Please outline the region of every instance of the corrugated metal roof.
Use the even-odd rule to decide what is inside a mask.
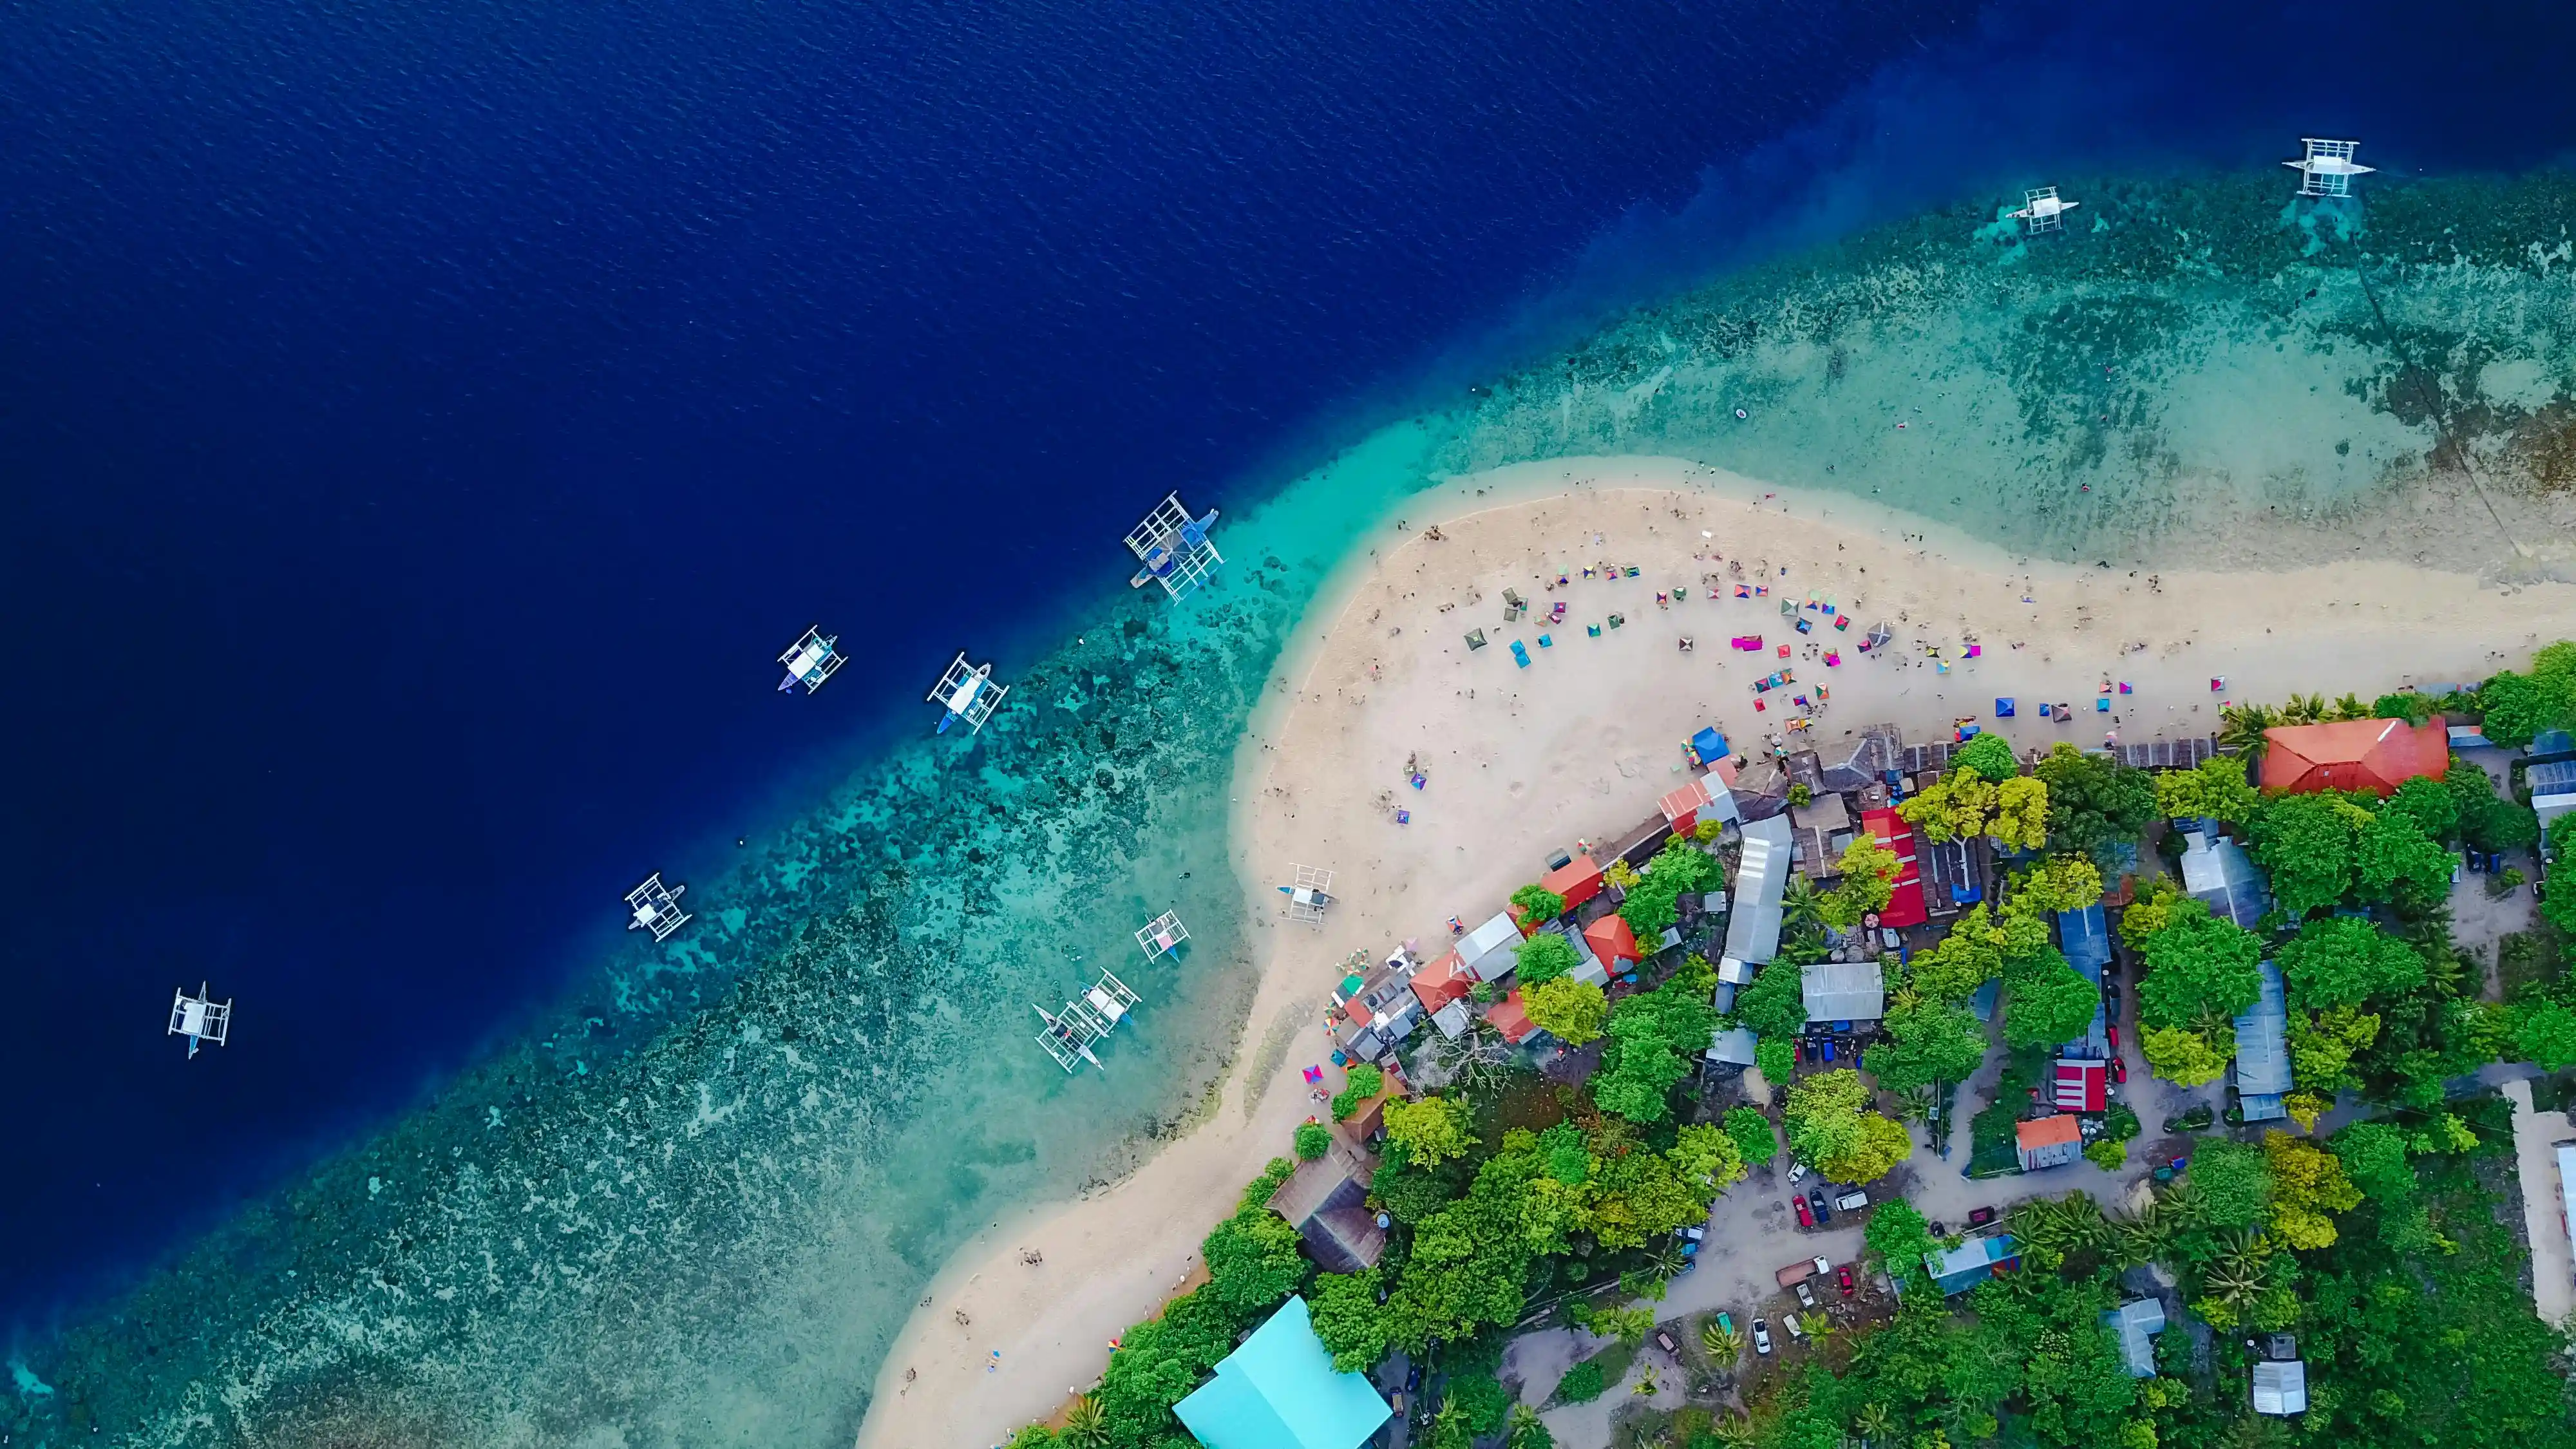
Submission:
[[[2237,1090],[2242,1098],[2287,1093],[2294,1083],[2286,1043],[2287,1011],[2281,974],[2274,963],[2267,960],[2258,965],[2262,986],[2258,1002],[2235,1020]]]
[[[2188,894],[2208,904],[2215,915],[2249,929],[2270,906],[2263,876],[2240,845],[2230,839],[2190,831],[2181,862],[2184,887]]]
[[[1704,1054],[1708,1060],[1746,1066],[1754,1065],[1757,1039],[1752,1029],[1742,1027],[1720,1028],[1712,1034],[1712,1044]]]
[[[2103,1313],[2100,1321],[2118,1337],[2123,1358],[2131,1375],[2138,1378],[2153,1377],[2156,1372],[2152,1336],[2166,1328],[2166,1319],[2161,1303],[2155,1298],[2131,1300]]]
[[[2251,1395],[2253,1408],[2257,1414],[2284,1416],[2305,1412],[2308,1406],[2303,1361],[2261,1361],[2253,1366]]]
[[[1791,825],[1785,819],[1777,817],[1745,825],[1742,857],[1734,886],[1734,906],[1730,915],[1724,953],[1752,966],[1767,962],[1776,956],[1782,924],[1781,900],[1790,868]]]
[[[2077,910],[2057,914],[2064,954],[2071,965],[2097,988],[2096,1008],[2086,1034],[2063,1045],[2062,1053],[2072,1057],[2107,1059],[2111,1053],[2107,1033],[2107,1014],[2098,990],[2112,955],[2104,910],[2098,902]]]
[[[1875,960],[1862,963],[1818,963],[1801,968],[1803,997],[1809,1021],[1876,1020],[1884,1016],[1884,980],[1880,965]]]

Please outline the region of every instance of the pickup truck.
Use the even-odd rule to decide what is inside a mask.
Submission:
[[[1829,1273],[1831,1269],[1830,1260],[1820,1256],[1794,1263],[1778,1270],[1775,1276],[1778,1286],[1785,1291],[1815,1276]]]

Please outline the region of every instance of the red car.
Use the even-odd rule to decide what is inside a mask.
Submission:
[[[2120,1036],[2119,1029],[2116,1023],[2108,1023],[2106,1027],[2107,1039],[2112,1052],[2116,1056],[2120,1049]]]
[[[1792,1200],[1799,1226],[1805,1229],[1814,1226],[1814,1219],[1810,1208],[1803,1196],[1793,1196]]]
[[[1850,1267],[1846,1265],[1838,1270],[1838,1285],[1845,1299],[1853,1296],[1855,1289],[1855,1281]]]
[[[2126,1078],[2126,1069],[2124,1059],[2116,1055],[2111,1059],[2110,1066],[2111,1077],[2115,1084],[2125,1084]]]

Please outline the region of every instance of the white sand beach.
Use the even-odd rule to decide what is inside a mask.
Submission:
[[[2350,548],[2353,536],[2281,528],[2210,554],[2231,564],[2294,559],[2301,567],[2210,572],[2025,564],[1838,496],[1795,496],[1680,461],[1637,457],[1533,465],[1446,486],[1398,531],[1392,519],[1320,600],[1274,685],[1281,702],[1242,744],[1234,841],[1263,976],[1221,1104],[1193,1131],[1118,1184],[994,1227],[944,1271],[886,1359],[859,1443],[869,1449],[993,1445],[1095,1381],[1120,1330],[1146,1316],[1194,1270],[1196,1244],[1315,1107],[1298,1072],[1329,1057],[1319,1011],[1352,950],[1381,955],[1408,937],[1438,951],[1450,916],[1479,921],[1560,848],[1627,830],[1683,779],[1682,741],[1709,723],[1753,756],[1795,716],[1814,721],[1804,741],[1823,751],[1870,722],[1895,721],[1910,742],[1944,738],[1966,717],[2028,749],[2062,739],[2084,746],[2212,733],[2221,703],[2476,679],[2576,630],[2576,584],[2502,586],[2405,562],[2314,563]],[[1295,863],[1334,869],[1338,902],[1320,933],[1282,920],[1275,888]],[[1777,605],[1830,598],[1849,629],[1812,610],[1802,635]],[[1784,667],[1797,677],[1756,712],[1752,681]],[[1503,623],[1505,587],[1530,601],[1527,621]],[[1881,621],[1895,640],[1866,655],[1856,646]],[[1732,635],[1763,635],[1758,654],[1730,649]],[[2061,701],[2075,708],[2065,726],[2037,711]],[[1736,600],[1736,583],[1766,585],[1767,597]],[[1417,758],[1428,784],[1408,788],[1406,761]],[[2001,696],[2018,701],[2014,719],[1994,717]]]

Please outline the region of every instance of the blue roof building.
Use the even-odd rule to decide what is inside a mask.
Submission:
[[[2234,1070],[2243,1118],[2247,1123],[2284,1118],[2287,1114],[2282,1098],[2294,1084],[2286,1040],[2287,1012],[2282,975],[2273,961],[2260,962],[2261,993],[2256,1003],[2234,1021],[2236,1056]]]
[[[1988,1279],[1998,1267],[2010,1267],[2018,1263],[2010,1234],[1969,1237],[1958,1249],[1927,1254],[1924,1262],[1937,1288],[1945,1297],[1961,1293]]]
[[[2112,1055],[2107,1035],[2107,1016],[2100,990],[2112,954],[2104,910],[2098,901],[2076,910],[2057,914],[2064,955],[2070,964],[2097,988],[2096,1008],[2086,1036],[2065,1043],[2061,1050],[2062,1056],[2105,1061]]]
[[[1308,1308],[1301,1297],[1293,1297],[1216,1367],[1215,1377],[1176,1404],[1174,1411],[1195,1438],[1209,1449],[1357,1449],[1393,1414],[1363,1374],[1338,1372],[1312,1326]]]

